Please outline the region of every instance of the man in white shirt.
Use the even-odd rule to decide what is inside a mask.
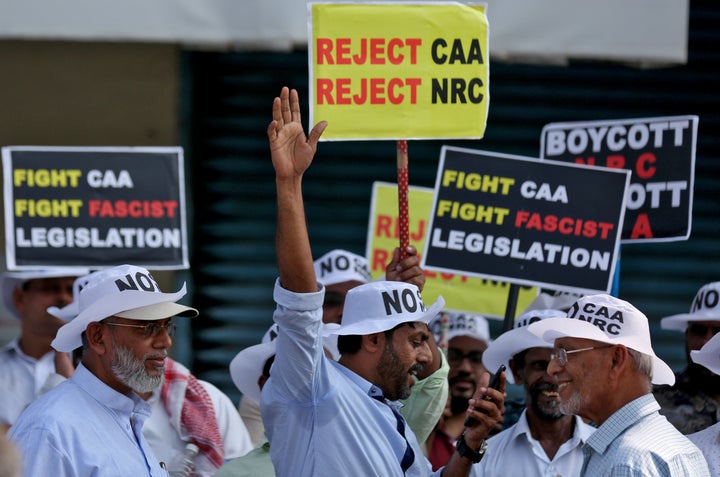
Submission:
[[[508,380],[524,387],[526,396],[525,401],[526,407],[515,424],[489,439],[487,455],[481,462],[473,466],[471,475],[479,477],[504,476],[542,477],[546,476],[561,477],[573,477],[579,475],[583,461],[582,446],[595,429],[577,416],[565,415],[559,409],[560,402],[557,380],[546,373],[552,350],[549,344],[526,330],[527,325],[547,318],[565,316],[565,312],[548,309],[527,312],[517,318],[514,329],[505,332],[489,345],[483,356],[483,361],[489,369],[495,370],[502,364],[509,368]]]
[[[63,307],[73,301],[73,281],[79,276],[89,272],[84,269],[57,268],[53,269],[14,272],[5,272],[0,279],[0,294],[5,308],[12,317],[20,321],[20,335],[0,350],[0,428],[5,429],[9,428],[28,404],[44,391],[56,385],[54,378],[57,373],[67,378],[73,370],[70,356],[66,353],[55,353],[50,344],[64,321],[47,313],[47,308],[51,306]]]

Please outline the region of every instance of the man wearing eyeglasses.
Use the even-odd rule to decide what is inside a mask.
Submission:
[[[692,360],[690,356],[691,351],[700,349],[714,336],[720,331],[720,282],[713,282],[700,287],[693,300],[689,312],[666,317],[661,320],[661,328],[684,332],[687,367],[676,375],[676,383],[672,386],[657,386],[654,391],[655,396],[661,406],[661,413],[685,435],[700,431],[717,423],[720,410],[720,377]]]
[[[660,408],[652,393],[652,384],[674,384],[674,375],[670,367],[655,354],[652,348],[647,317],[630,303],[605,294],[583,296],[571,306],[566,317],[545,319],[532,324],[526,329],[554,347],[546,372],[557,381],[560,400],[560,410],[567,415],[576,414],[597,425],[597,429],[587,440],[583,448],[584,457],[581,477],[616,476],[710,476],[707,464],[700,450],[658,413]]]
[[[483,316],[471,314],[443,311],[447,318],[447,348],[446,355],[450,368],[448,375],[449,387],[449,399],[445,414],[428,438],[426,443],[430,462],[435,470],[445,465],[454,452],[456,443],[463,431],[468,399],[472,398],[483,374],[488,372],[482,361],[483,353],[491,341],[488,322]],[[436,339],[440,339],[440,316],[430,324]]]
[[[163,293],[146,268],[124,265],[91,274],[76,280],[77,294],[73,303],[62,308],[50,307],[48,312],[57,316],[74,318],[59,329],[51,345],[58,351],[69,352],[82,347],[82,359],[72,377],[38,398],[22,413],[9,434],[23,456],[24,475],[28,477],[51,475],[60,477],[96,475],[168,476],[167,472],[156,458],[142,434],[143,424],[150,415],[150,405],[136,394],[153,391],[161,384],[174,327],[172,318],[176,316],[195,317],[198,310],[177,303],[185,294],[185,285],[177,293]]]

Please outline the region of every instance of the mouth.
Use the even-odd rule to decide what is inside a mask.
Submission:
[[[165,359],[167,357],[164,356],[160,357],[154,357],[148,358],[146,359],[146,363],[155,368],[162,368],[164,367]]]

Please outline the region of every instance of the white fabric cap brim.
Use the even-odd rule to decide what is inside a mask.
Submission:
[[[180,310],[180,316],[195,317],[198,313],[196,309],[173,303],[174,306],[149,307],[153,305],[166,304],[177,301],[187,293],[184,283],[182,289],[175,293],[146,292],[142,291],[127,290],[120,294],[109,295],[106,299],[99,299],[86,308],[71,321],[60,327],[55,338],[51,344],[54,349],[63,352],[70,352],[82,346],[81,336],[89,323],[101,321],[111,316],[122,314],[131,315],[137,320],[155,320],[167,318],[178,315],[175,311]],[[137,315],[135,310],[144,308],[149,313],[144,315]],[[51,314],[58,308],[51,307],[47,310]],[[63,314],[61,309],[59,314]]]
[[[541,338],[549,344],[554,345],[555,339],[563,337],[582,338],[612,344],[621,344],[627,347],[648,355],[653,358],[653,372],[652,383],[673,385],[675,381],[675,376],[672,370],[664,361],[657,357],[652,349],[648,349],[641,343],[627,336],[612,339],[597,327],[585,321],[568,318],[550,318],[532,324],[526,329],[530,332]]]
[[[13,299],[13,295],[15,288],[30,280],[50,278],[77,277],[88,274],[89,270],[85,268],[58,268],[54,269],[35,270],[12,272],[5,272],[0,279],[0,295],[3,304],[9,315],[20,321],[21,317],[17,312]]]
[[[276,340],[258,344],[241,350],[232,360],[229,367],[232,380],[235,385],[241,393],[256,404],[260,404],[261,392],[258,382],[258,380],[262,374],[264,366],[268,359],[276,353]]]
[[[720,375],[720,334],[717,334],[712,338],[699,350],[694,350],[690,351],[690,356],[692,361],[703,366],[714,373]]]
[[[517,354],[530,348],[552,348],[552,346],[539,337],[527,331],[526,327],[507,331],[494,340],[483,353],[482,361],[485,366],[490,372],[494,372],[501,364],[505,365],[507,369],[506,376],[509,383],[514,384],[513,374],[510,369],[509,362],[512,357]]]
[[[669,330],[684,331],[687,327],[689,322],[698,321],[720,321],[720,315],[713,311],[704,313],[703,312],[693,313],[687,313],[672,315],[661,319],[660,323],[661,329]]]

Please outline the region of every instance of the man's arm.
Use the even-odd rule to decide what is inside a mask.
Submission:
[[[273,165],[276,172],[277,212],[276,249],[281,287],[293,292],[304,293],[317,291],[317,286],[311,250],[307,231],[302,192],[302,177],[312,161],[317,148],[318,141],[327,124],[324,120],[314,126],[307,139],[301,122],[300,109],[297,91],[283,87],[280,96],[274,99],[272,112],[273,118],[267,130]]]

